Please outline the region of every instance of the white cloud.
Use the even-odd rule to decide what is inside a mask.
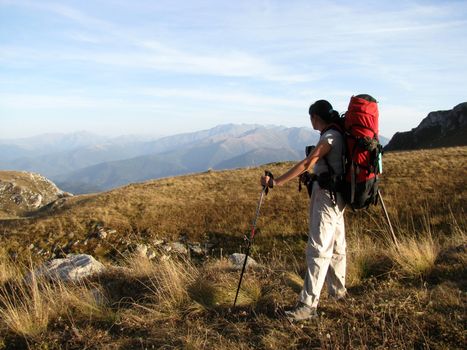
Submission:
[[[15,94],[11,93],[2,93],[0,96],[0,107],[2,108],[16,110],[31,110],[42,109],[61,110],[65,111],[68,109],[85,109],[102,108],[107,109],[132,108],[141,107],[142,104],[135,101],[131,101],[119,99],[105,98],[86,96],[63,95],[39,94],[33,94],[19,93]],[[146,103],[145,107],[158,108],[161,106],[154,103]]]
[[[28,66],[41,65],[44,61],[48,64],[70,61],[76,61],[108,66],[122,66],[135,69],[145,69],[154,71],[226,77],[240,77],[291,83],[303,82],[316,80],[318,75],[314,76],[310,74],[295,74],[287,72],[284,68],[265,61],[261,58],[243,52],[233,51],[220,54],[203,54],[179,51],[174,49],[166,48],[160,51],[142,52],[117,52],[113,51],[101,52],[81,50],[67,51],[63,52],[50,50],[46,51],[23,47],[8,47],[2,46],[0,50],[0,61],[13,66],[24,65]]]
[[[247,93],[236,91],[225,91],[202,89],[172,89],[146,88],[140,89],[136,88],[131,92],[143,95],[163,98],[188,99],[218,104],[233,104],[241,106],[266,106],[298,108],[302,108],[303,101],[299,99],[289,99],[264,95],[260,95],[252,93]]]
[[[73,32],[69,32],[68,34],[64,34],[66,35],[72,40],[85,43],[97,44],[103,42],[103,40],[95,35],[88,33],[75,31]]]
[[[0,62],[4,69],[0,80],[22,83],[2,84],[0,106],[27,109],[76,108],[99,109],[126,108],[145,112],[153,108],[169,113],[197,112],[198,116],[220,114],[240,120],[239,114],[249,112],[248,118],[252,119],[272,115],[280,124],[280,118],[302,118],[306,105],[319,98],[328,98],[337,110],[345,110],[352,94],[366,91],[382,97],[382,130],[387,134],[414,127],[429,111],[427,102],[442,94],[443,100],[436,101],[443,106],[458,98],[467,70],[466,2],[438,2],[427,5],[418,1],[396,1],[390,5],[357,1],[352,3],[323,1],[209,2],[124,2],[102,1],[89,3],[73,2],[73,7],[58,2],[14,0],[0,0],[0,4],[30,10],[28,15],[37,17],[44,22],[52,16],[57,29],[51,39],[45,33],[27,33],[30,41],[0,41]],[[181,106],[174,102],[181,98],[191,102]],[[85,92],[75,95],[62,86]],[[145,14],[140,22],[134,20],[137,13]],[[102,98],[92,97],[92,91],[98,91]],[[128,88],[116,98],[112,93]],[[102,10],[112,7],[112,15]],[[60,31],[61,24],[66,24],[66,30]]]

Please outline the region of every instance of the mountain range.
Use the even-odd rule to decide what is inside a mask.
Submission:
[[[105,190],[129,183],[150,179],[204,171],[211,169],[226,169],[258,165],[271,162],[302,159],[306,145],[315,144],[320,135],[310,128],[288,128],[280,126],[243,125],[228,124],[218,126],[211,129],[165,137],[151,140],[140,140],[136,137],[107,138],[84,132],[67,135],[49,135],[27,139],[0,141],[0,169],[31,171],[40,173],[51,179],[63,189],[73,193],[85,193]]]
[[[111,138],[87,132],[80,132],[69,134],[46,134],[28,138],[8,140],[0,140],[0,169],[37,172],[51,179],[63,190],[77,194],[96,192],[135,182],[190,173],[201,172],[211,169],[219,170],[261,165],[272,162],[299,160],[303,158],[305,146],[316,144],[320,135],[310,128],[289,128],[282,126],[266,126],[254,124],[226,124],[205,130],[157,138],[137,135],[127,135]],[[380,141],[387,151],[467,145],[467,101],[456,106],[452,110],[431,112],[417,127],[409,131],[396,133],[390,141],[380,135]]]
[[[154,137],[135,135],[127,135],[116,137],[106,137],[83,131],[70,134],[46,134],[28,138],[5,140],[0,140],[0,169],[26,171],[40,173],[55,182],[61,189],[76,194],[96,192],[135,182],[190,173],[201,172],[211,169],[219,170],[261,165],[272,162],[299,160],[303,158],[305,146],[316,144],[320,135],[310,128],[288,128],[283,126],[248,124],[225,124],[210,129],[164,137]],[[418,126],[410,131],[396,133],[390,141],[380,135],[380,140],[386,151],[426,148],[461,145],[467,144],[467,101],[458,105],[451,110],[431,112]]]

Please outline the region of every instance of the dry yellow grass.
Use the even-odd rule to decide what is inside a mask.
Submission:
[[[18,275],[18,269],[15,263],[9,258],[4,249],[0,249],[0,284],[3,284],[8,281],[14,278]]]
[[[56,280],[52,281],[42,277],[38,277],[33,273],[35,269],[33,264],[27,269],[21,269],[10,261],[1,267],[7,272],[3,275],[9,276],[0,282],[0,322],[6,329],[27,339],[36,339],[46,330],[51,321],[59,317],[71,318],[78,317],[83,317],[87,319],[105,319],[112,318],[112,312],[107,306],[107,301],[101,286],[82,283],[69,284]]]
[[[209,258],[202,262],[176,257],[164,258],[161,252],[153,262],[135,255],[125,260],[120,254],[128,242],[151,241],[156,238],[178,239],[183,234],[190,240],[215,240],[225,251],[238,250],[243,236],[249,229],[260,191],[258,179],[266,167],[278,174],[287,169],[290,164],[274,164],[260,168],[200,174],[131,185],[102,194],[81,196],[67,200],[63,206],[36,213],[35,217],[0,222],[1,242],[6,250],[0,259],[2,278],[0,285],[0,339],[11,348],[120,348],[264,349],[343,348],[462,348],[465,344],[466,267],[465,202],[467,147],[424,151],[391,153],[386,155],[383,193],[399,239],[399,249],[393,248],[380,208],[373,208],[367,213],[347,213],[349,299],[339,303],[322,296],[319,322],[308,322],[299,327],[290,324],[281,317],[282,307],[293,305],[301,288],[307,227],[307,194],[296,192],[296,182],[270,192],[263,206],[252,254],[263,267],[247,271],[240,296],[240,308],[229,310],[234,298],[240,272],[232,270],[225,260]],[[12,294],[11,283],[20,287],[21,275],[7,255],[17,252],[19,260],[28,256],[30,243],[50,251],[52,244],[66,252],[85,252],[116,260],[124,266],[80,285],[53,284],[41,280]],[[118,230],[104,241],[92,237],[97,224]],[[447,171],[448,167],[460,169],[456,177]]]
[[[34,217],[0,221],[0,231],[4,233],[0,239],[4,246],[22,255],[30,243],[49,252],[51,247],[55,247],[55,252],[86,251],[102,256],[116,249],[123,250],[128,241],[147,241],[157,238],[177,239],[182,234],[193,240],[202,240],[213,236],[221,237],[226,243],[239,242],[244,233],[248,231],[260,190],[258,179],[266,167],[278,175],[286,170],[291,164],[272,164],[261,168],[211,172],[129,185],[106,193],[70,197],[60,207],[39,211]],[[465,206],[467,169],[467,147],[422,151],[390,153],[386,155],[382,189],[389,212],[397,227],[403,230],[423,227],[423,213],[430,215],[432,226],[438,230],[448,231],[452,228],[445,226],[445,217],[451,211],[456,218],[462,217]],[[265,200],[258,225],[263,237],[295,237],[299,234],[307,235],[307,194],[297,192],[297,183],[293,182],[282,188],[274,189]],[[387,233],[380,208],[373,208],[372,215],[376,221],[363,214],[347,213],[347,228],[349,235],[367,233],[378,235]],[[118,230],[116,234],[101,242],[90,239],[84,247],[83,241],[94,231],[97,224]],[[455,177],[449,169],[456,169]]]
[[[44,331],[47,327],[51,318],[55,316],[55,308],[54,299],[50,297],[53,293],[53,289],[51,285],[47,284],[43,286],[45,288],[39,288],[40,282],[33,278],[29,287],[25,286],[21,286],[11,294],[4,289],[0,290],[0,302],[2,306],[0,309],[0,313],[3,322],[13,332],[29,338],[34,338]]]
[[[204,266],[196,280],[189,288],[191,298],[208,310],[227,308],[231,307],[235,298],[236,292],[238,285],[239,272],[235,273],[231,266],[224,259]],[[261,286],[259,281],[255,277],[254,272],[247,270],[238,296],[237,303],[238,306],[250,306],[255,304],[259,299],[261,295]]]
[[[440,246],[429,233],[422,236],[412,237],[403,237],[399,242],[398,248],[393,244],[388,251],[391,258],[398,266],[403,274],[412,277],[423,276],[427,276],[433,269],[440,250]]]

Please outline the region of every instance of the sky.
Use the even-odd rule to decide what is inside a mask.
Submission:
[[[24,137],[50,132],[69,132],[84,130],[110,136],[129,134],[167,135],[204,129],[226,123],[271,124],[292,127],[309,126],[308,105],[319,99],[328,99],[339,112],[345,112],[351,95],[367,92],[379,101],[381,135],[391,137],[395,132],[413,129],[431,111],[451,109],[459,103],[467,101],[467,1],[298,1],[150,0],[82,0],[76,1],[0,0],[0,139]]]

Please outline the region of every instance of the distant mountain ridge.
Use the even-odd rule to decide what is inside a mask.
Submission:
[[[460,146],[467,145],[467,101],[456,106],[452,110],[430,112],[424,120],[415,128],[410,131],[396,133],[385,148],[386,151],[403,150],[410,150],[426,148],[448,147],[453,146]]]
[[[316,144],[320,135],[310,127],[295,127],[289,128],[284,126],[249,124],[224,124],[210,129],[151,139],[134,136],[122,136],[114,138],[104,137],[86,132],[79,132],[71,134],[52,134],[15,140],[0,140],[0,169],[36,172],[49,178],[66,191],[74,193],[85,193],[98,192],[134,182],[205,171],[209,169],[227,169],[254,166],[272,162],[298,160],[304,158],[304,146]]]
[[[10,140],[0,140],[0,169],[28,171],[37,172],[50,177],[102,162],[130,158],[151,151],[150,143],[156,137],[151,137],[136,135],[127,135],[111,138],[87,132],[77,132],[68,134],[45,134],[34,137]]]
[[[132,182],[138,182],[158,178],[205,171],[209,169],[227,169],[250,166],[256,166],[265,163],[301,159],[304,155],[305,145],[316,144],[319,138],[319,134],[309,128],[268,127],[253,125],[248,128],[232,125],[227,128],[217,128],[218,132],[203,132],[204,138],[193,135],[182,136],[182,145],[176,148],[172,147],[167,151],[117,161],[101,163],[72,172],[54,177],[54,181],[62,188],[72,192],[74,184],[79,183],[96,186],[102,190],[106,190]],[[163,142],[168,140],[158,140]]]
[[[45,135],[50,140],[43,140],[39,137],[15,140],[0,140],[0,169],[30,171],[41,173],[52,180],[65,190],[74,193],[85,193],[102,191],[126,184],[150,179],[204,171],[210,169],[224,169],[236,167],[255,166],[270,162],[301,159],[304,155],[304,146],[317,143],[320,134],[310,128],[289,128],[282,126],[250,124],[225,124],[210,129],[147,140],[140,140],[136,137],[105,138],[89,133],[75,133],[70,135],[70,141],[63,135]]]

